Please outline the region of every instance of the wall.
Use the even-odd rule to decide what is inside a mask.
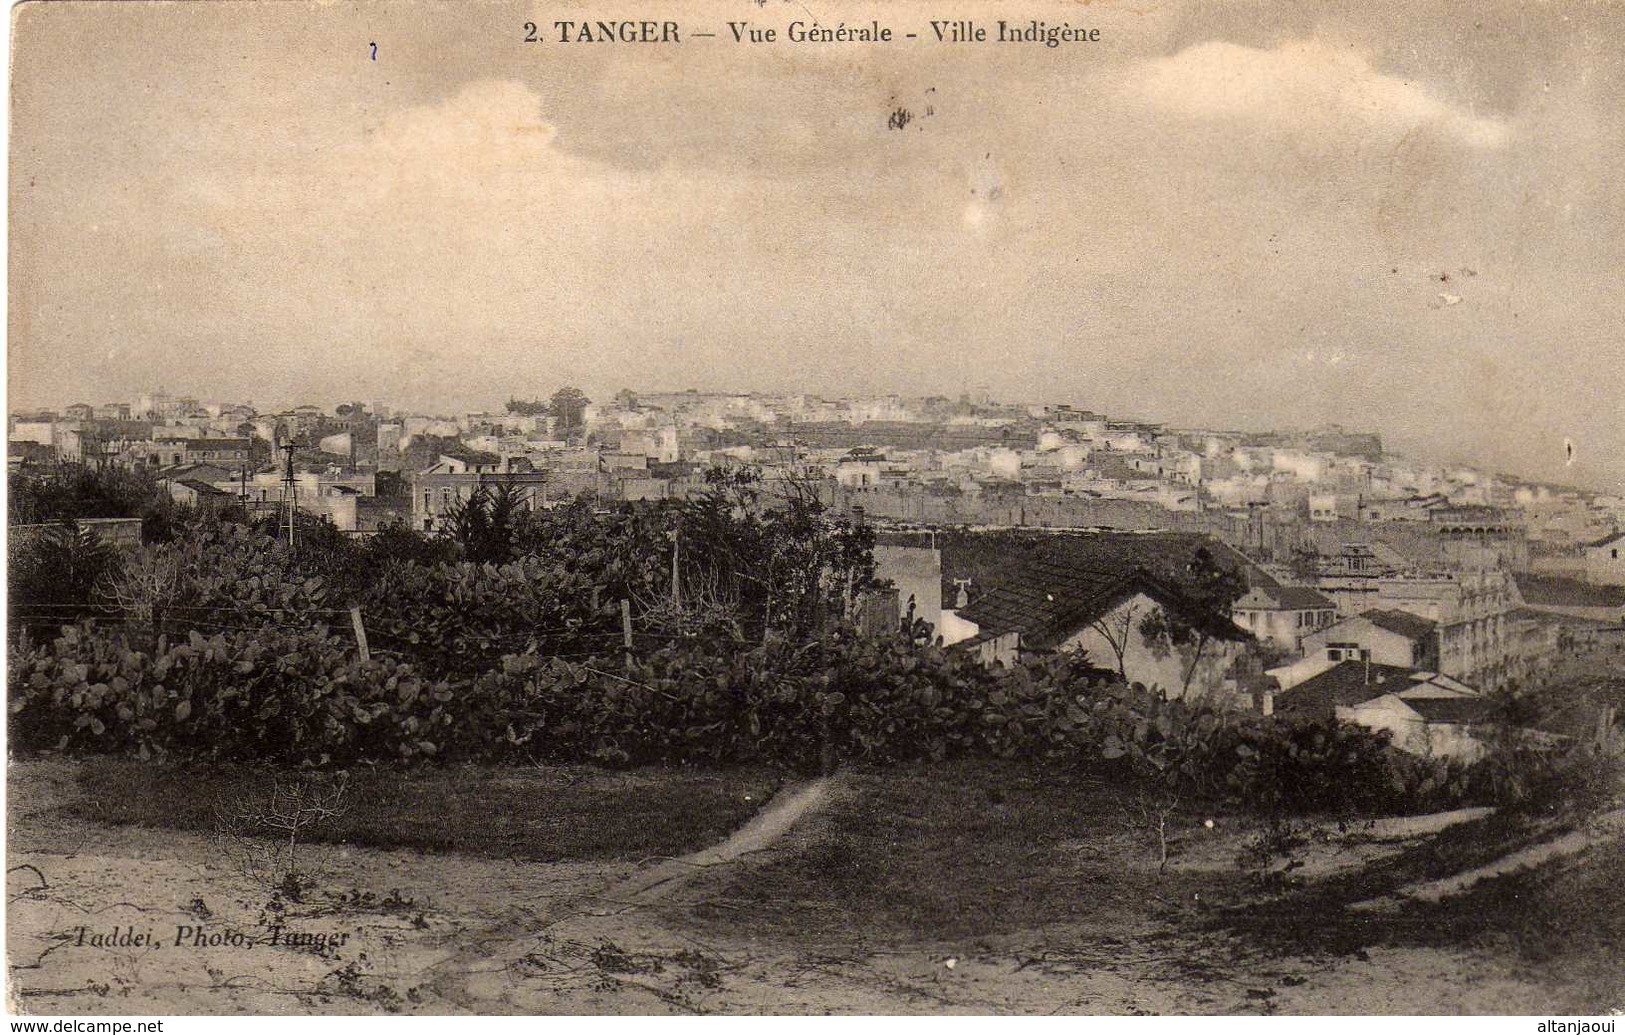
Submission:
[[[1124,643],[1122,672],[1129,681],[1159,687],[1170,697],[1204,698],[1228,693],[1225,675],[1243,648],[1233,643],[1209,639],[1198,660],[1193,646],[1165,652],[1160,645],[1149,644],[1139,629],[1140,621],[1161,606],[1144,594],[1138,594],[1116,607],[1099,622],[1112,632],[1112,638]],[[1108,669],[1118,669],[1119,660],[1110,640],[1092,624],[1066,640],[1060,649],[1085,651],[1093,664]]]
[[[1374,663],[1413,668],[1426,667],[1431,658],[1418,657],[1416,647],[1410,639],[1399,633],[1378,626],[1363,617],[1354,617],[1304,637],[1303,650],[1305,657],[1326,657],[1326,651],[1331,643],[1353,643],[1370,652],[1368,660]]]
[[[140,546],[142,541],[142,518],[79,518],[74,522],[79,528],[92,530],[105,543],[119,549],[133,549]],[[8,525],[9,549],[14,550],[46,533],[49,529],[60,526],[56,524],[32,524],[28,525]]]
[[[940,626],[942,618],[942,564],[940,551],[930,547],[895,546],[881,544],[874,548],[877,576],[893,582],[898,592],[899,618],[904,617],[912,600],[916,617],[930,623],[934,629]]]
[[[1599,547],[1588,547],[1586,551],[1585,564],[1585,577],[1587,581],[1601,585],[1625,585],[1625,537]]]

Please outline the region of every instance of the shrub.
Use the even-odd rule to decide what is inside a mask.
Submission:
[[[911,638],[863,639],[842,628],[806,643],[724,644],[674,640],[636,658],[509,653],[478,674],[441,677],[388,654],[360,662],[345,633],[322,626],[161,638],[151,650],[137,649],[128,633],[91,624],[70,628],[50,643],[12,655],[12,734],[19,746],[155,756],[325,764],[377,761],[595,762],[603,765],[765,763],[805,771],[841,761],[880,765],[961,757],[1021,758],[1116,772],[1123,784],[1186,800],[1229,801],[1274,815],[1326,811],[1353,814],[1411,810],[1460,800],[1470,790],[1462,767],[1400,755],[1381,734],[1329,723],[1294,723],[1164,699],[1155,692],[1109,680],[1079,656],[1060,656],[1026,666],[986,668],[965,654],[922,644]]]
[[[399,564],[383,573],[363,603],[368,627],[386,648],[404,653],[429,670],[470,676],[492,668],[506,655],[530,652],[571,655],[606,653],[621,638],[618,604],[602,593],[597,582],[588,575],[537,557],[529,557],[503,565],[461,563],[426,566],[414,563]]]
[[[49,628],[54,624],[71,622],[94,613],[94,599],[98,590],[118,574],[121,564],[118,553],[89,528],[80,528],[70,521],[63,521],[11,550],[9,560],[9,605],[13,618],[32,628]]]

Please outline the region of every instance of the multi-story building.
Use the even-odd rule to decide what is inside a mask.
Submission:
[[[465,504],[481,489],[510,485],[518,490],[522,507],[531,510],[547,506],[550,477],[547,472],[533,470],[529,461],[520,457],[503,458],[495,454],[471,451],[443,453],[438,461],[412,478],[411,499],[412,527],[431,532],[442,527],[449,516]]]
[[[1317,586],[1337,603],[1340,613],[1353,617],[1374,610],[1399,610],[1431,621],[1438,626],[1438,671],[1486,689],[1498,689],[1514,666],[1507,622],[1518,601],[1511,574],[1499,568],[1428,575],[1329,576],[1320,578]]]

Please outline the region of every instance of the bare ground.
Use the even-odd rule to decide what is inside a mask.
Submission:
[[[955,941],[930,941],[864,930],[800,937],[762,921],[760,905],[724,893],[764,861],[817,837],[823,811],[853,789],[842,781],[788,787],[731,839],[678,861],[542,863],[353,848],[335,853],[323,891],[288,903],[234,871],[201,835],[64,820],[61,807],[78,792],[70,764],[14,763],[8,856],[8,999],[15,1013],[244,1013],[1021,1013],[1519,1014],[1594,1011],[1593,993],[1495,947],[1379,945],[1348,951],[1269,945],[1252,933],[1212,921],[1198,902],[1127,903],[1109,926],[1068,923]],[[1361,874],[1472,816],[1390,824],[1317,840],[1287,880],[1309,881]],[[1220,831],[1201,855],[1174,863],[1190,877],[1233,857],[1242,835]],[[91,945],[94,935],[148,934],[148,945]],[[330,936],[325,943],[287,944],[286,932]]]

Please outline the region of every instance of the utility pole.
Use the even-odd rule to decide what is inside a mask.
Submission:
[[[673,546],[671,568],[671,593],[674,612],[681,612],[681,599],[679,565],[680,545],[680,531],[674,528],[670,534]]]
[[[623,598],[620,602],[620,607],[626,668],[630,670],[633,663],[633,638],[629,600]]]
[[[294,448],[291,441],[279,447],[285,452],[284,474],[282,482],[282,500],[286,508],[286,518],[287,542],[290,550],[295,546],[296,508],[297,489],[294,475],[293,456]]]

